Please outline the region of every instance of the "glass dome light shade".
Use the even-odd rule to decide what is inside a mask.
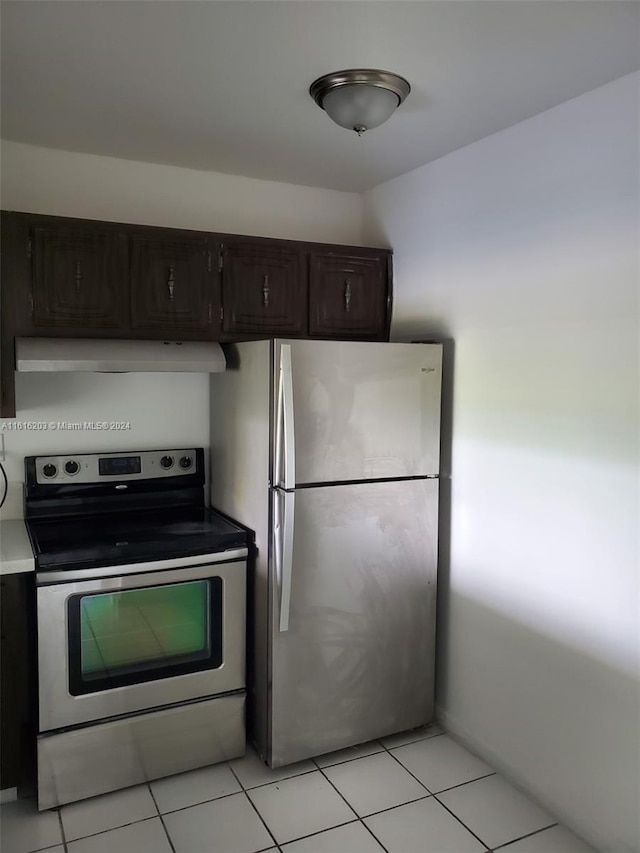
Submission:
[[[375,69],[364,69],[360,68],[332,72],[316,79],[310,86],[309,93],[318,106],[325,110],[335,123],[343,127],[354,130],[360,135],[366,130],[379,126],[391,116],[396,107],[400,105],[411,91],[411,86],[406,79],[392,72]]]
[[[354,130],[367,130],[379,126],[389,119],[401,101],[394,92],[378,86],[362,83],[356,83],[336,88],[326,94],[322,101],[322,106],[333,121],[344,128]]]

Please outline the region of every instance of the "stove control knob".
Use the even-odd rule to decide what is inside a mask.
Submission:
[[[65,463],[64,468],[65,472],[70,475],[74,475],[77,474],[80,468],[79,464],[74,460],[70,460]]]
[[[52,478],[56,476],[57,472],[57,468],[54,464],[48,463],[43,466],[42,471],[43,475],[47,478]]]
[[[173,457],[165,455],[165,456],[161,457],[160,462],[160,466],[164,469],[168,469],[172,467],[174,463]]]
[[[192,458],[189,456],[184,456],[179,459],[179,464],[182,469],[187,470],[192,467]]]

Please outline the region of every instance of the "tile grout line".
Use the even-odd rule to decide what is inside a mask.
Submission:
[[[381,740],[377,741],[382,747],[382,751],[386,751],[389,755],[427,791],[427,796],[413,800],[366,815],[365,817],[372,817],[400,807],[432,797],[447,811],[491,853],[519,841],[558,825],[556,822],[528,834],[512,839],[496,848],[492,849],[449,808],[438,797],[442,794],[490,777],[498,775],[496,770],[484,775],[432,793],[423,782],[419,779],[393,754],[392,750],[411,745],[446,734],[444,730],[433,735],[420,738],[415,740],[389,747]],[[322,771],[337,766],[362,758],[373,757],[381,752],[375,752],[362,756],[357,756],[323,767],[319,766],[316,760],[312,759],[318,768],[332,785],[331,781]],[[366,829],[381,843],[365,823],[363,818],[358,816],[358,820],[363,823]],[[333,786],[341,796],[340,791]]]
[[[489,845],[485,842],[468,826],[463,822],[461,818],[452,811],[446,804],[439,800],[437,795],[433,794],[434,798],[443,808],[484,846],[486,850],[490,851]]]
[[[46,847],[40,847],[35,850],[31,851],[24,851],[24,853],[46,853],[57,847],[64,846],[60,843],[55,843],[57,844],[49,845]],[[0,849],[4,853],[6,852],[1,848]],[[11,853],[11,851],[7,852]]]
[[[274,846],[279,850],[279,845],[274,835],[252,800],[237,774],[235,772],[230,763],[228,763],[227,766],[240,786],[241,786],[242,792],[261,821],[273,842],[270,846]],[[266,851],[267,848],[260,848]]]
[[[244,791],[244,788],[239,791],[234,791],[216,796],[211,797],[205,800],[199,800],[190,804],[176,808],[172,808],[159,814],[166,815],[172,814],[212,802],[225,799]],[[161,777],[164,778],[173,778],[171,777]],[[180,773],[175,775],[181,775]]]
[[[460,783],[433,793],[434,796],[438,796],[444,793],[448,793],[449,792],[481,780],[492,777],[497,775],[496,771],[492,772],[484,775],[473,779],[463,783]]]
[[[269,781],[261,782],[258,784],[247,787],[244,786],[234,771],[234,775],[243,789],[247,792],[277,782],[283,782],[293,778],[296,778],[314,773],[318,766],[316,766],[309,770],[304,770],[294,774]],[[232,769],[229,762],[228,767]]]
[[[318,835],[357,822],[363,824],[366,830],[387,853],[386,849],[365,822],[365,818],[372,817],[432,797],[459,823],[488,850],[490,849],[458,816],[439,799],[439,795],[495,775],[495,770],[486,775],[434,793],[419,779],[394,755],[392,751],[446,734],[443,730],[436,734],[390,747],[386,746],[381,740],[374,741],[380,746],[380,751],[352,757],[321,767],[315,758],[311,758],[314,768],[275,780],[262,782],[247,789],[229,762],[225,763],[242,790],[207,799],[201,803],[194,803],[166,813],[169,814],[228,797],[240,792],[244,793],[271,838],[276,849],[282,853],[282,847],[276,840],[269,827],[250,797],[249,792],[269,785],[287,781],[319,771],[321,775],[331,786],[355,815],[353,819],[283,843],[287,844]],[[423,787],[427,795],[361,817],[324,771],[364,758],[373,757],[387,752],[408,774]],[[498,850],[523,839],[536,835],[558,824],[554,823],[522,836],[510,840],[494,849]],[[175,849],[152,791],[150,784],[146,783],[171,848],[174,853]],[[154,817],[129,822],[121,827],[114,827],[80,838],[88,838],[148,820]],[[68,853],[68,844],[62,821],[61,809],[57,809],[58,819],[61,830],[63,849]]]
[[[62,842],[64,853],[68,853],[68,848],[66,839],[66,835],[62,819],[61,808],[58,808],[57,811],[59,825],[60,827]]]
[[[403,765],[399,758],[393,754],[393,752],[385,747],[388,754],[415,779],[419,782],[440,805],[444,808],[469,832],[488,850],[490,849],[486,843],[474,832],[456,815],[443,803],[438,798],[436,794],[431,792],[421,780],[414,776],[414,774]],[[471,783],[469,782],[479,781],[475,779],[454,787],[460,787]],[[494,770],[494,772],[482,778],[486,778],[492,775],[496,775]],[[423,740],[428,740],[431,738],[427,738]]]
[[[357,820],[382,848],[386,853],[390,853],[387,849],[368,826],[366,824],[362,818],[351,805],[346,798],[333,783],[331,779],[323,772],[323,768],[317,767],[321,774],[328,782],[354,813],[356,816]],[[331,765],[335,767],[339,765]],[[379,754],[378,752],[373,754]]]
[[[397,756],[395,756],[391,750],[385,747],[385,751],[414,779],[427,791],[430,796],[434,796],[434,793],[427,787],[425,783],[421,781],[418,777],[403,764]]]
[[[502,849],[512,844],[531,837],[539,834],[545,831],[558,825],[557,822],[547,826],[508,841],[493,848],[493,851],[497,851]]]
[[[317,769],[321,770],[340,765],[378,754],[390,750],[379,740],[373,740],[380,745],[380,749],[375,752],[343,759],[333,764],[329,764],[324,767],[318,764],[316,759],[322,756],[315,757],[308,759],[316,766],[309,770],[303,770],[288,776],[273,780],[263,782],[247,787],[244,786],[235,772],[231,767],[231,761],[238,759],[232,759],[225,763],[232,771],[245,791],[253,790],[275,782],[283,781],[312,773]],[[432,739],[447,733],[443,731],[430,736],[424,737],[398,746],[403,746],[418,742],[427,739]],[[368,741],[365,743],[372,743],[373,741]]]
[[[67,841],[67,845],[83,840],[105,834],[106,833],[121,829],[151,820],[154,820],[158,815],[154,815],[129,822],[128,823],[112,827],[95,832],[91,834],[79,836],[78,838],[74,838]],[[33,851],[33,853],[39,853],[49,848],[39,848],[39,851]],[[75,801],[79,803],[84,801]]]
[[[254,790],[259,787],[263,787],[269,784],[275,784],[286,781],[316,772],[319,772],[326,780],[351,810],[354,814],[354,819],[348,821],[342,822],[318,831],[294,838],[282,843],[282,846],[302,840],[314,837],[320,834],[358,822],[363,823],[363,821],[352,806],[324,773],[322,768],[318,766],[315,759],[311,759],[316,766],[316,770],[307,771],[279,780],[275,780],[270,783],[265,783],[265,785],[257,786],[250,789],[242,789],[249,796],[249,791]],[[252,804],[262,820],[266,824],[258,810],[249,797]],[[282,847],[276,842],[276,848],[282,852]],[[369,833],[374,835],[365,824],[363,824]],[[235,775],[242,787],[242,783],[234,771]],[[389,852],[381,845],[383,850],[387,853]],[[377,838],[373,836],[378,843],[380,843]]]
[[[309,839],[330,831],[352,825],[359,822],[359,818],[354,818],[354,819],[339,823],[333,826],[328,827],[324,829],[318,830],[303,836],[296,837],[281,843],[282,847],[305,840]]]
[[[490,777],[498,775],[496,770],[492,772],[468,781],[433,793],[432,795],[440,805],[444,807],[455,819],[492,853],[508,845],[537,834],[559,824],[556,822],[535,831],[511,840],[500,845],[496,848],[489,848],[487,844],[472,830],[443,802],[439,799],[439,795]],[[413,776],[413,775],[392,752],[392,749],[398,749],[404,746],[410,745],[409,743],[394,747],[390,749],[383,743],[385,750]],[[421,740],[428,740],[447,733],[443,731],[433,736],[420,739]],[[420,784],[424,784],[414,776]],[[413,741],[410,743],[416,743],[420,741]]]
[[[475,835],[471,829],[444,803],[438,799],[439,795],[464,786],[468,784],[498,775],[498,771],[493,772],[461,784],[439,791],[433,795],[440,804],[448,811],[470,832]],[[495,853],[495,851],[503,848],[509,845],[537,834],[558,825],[557,821],[553,823],[532,832],[511,840],[494,848],[490,848],[490,853]],[[475,837],[489,849],[487,845],[476,835]],[[447,734],[445,729],[440,734]],[[528,795],[524,794],[529,799]]]
[[[390,739],[391,737],[395,737],[394,735],[385,737],[379,741],[382,745],[384,749],[388,751],[420,742],[426,740],[430,740],[443,735],[447,734],[447,732],[443,730],[434,734],[417,737],[416,740],[406,741],[397,744],[393,746],[388,746],[383,743],[384,739]]]
[[[286,844],[312,837],[331,830],[357,822],[361,823],[367,831],[376,841],[382,848],[387,853],[386,849],[365,822],[365,818],[376,816],[400,807],[424,800],[434,796],[425,785],[410,772],[404,766],[396,757],[392,755],[395,761],[408,773],[417,781],[426,792],[425,796],[416,798],[412,800],[371,813],[361,817],[357,813],[353,807],[345,797],[334,784],[324,771],[353,761],[375,756],[387,752],[391,754],[390,750],[380,741],[375,741],[382,746],[380,751],[361,756],[356,756],[322,768],[317,762],[315,758],[310,759],[321,774],[344,801],[355,815],[355,819],[350,821],[344,822],[310,834],[298,837],[284,843]],[[304,771],[292,776],[270,782],[266,782],[248,789],[244,787],[238,776],[229,765],[228,765],[236,777],[244,792],[248,795],[250,790],[254,790],[267,785],[291,780],[315,772],[314,770]],[[431,739],[446,733],[440,732],[427,738],[419,738],[418,741],[413,741],[410,743],[415,743],[427,739]],[[461,823],[463,822],[456,817],[456,820]],[[463,823],[464,829],[469,829]],[[468,830],[476,838],[475,834]],[[484,843],[478,839],[485,847]],[[410,744],[401,744],[403,746]],[[456,788],[461,786],[452,786]],[[259,812],[254,805],[255,810]],[[493,773],[487,775],[495,775]]]
[[[362,820],[372,817],[380,815],[392,810],[400,808],[406,805],[409,805],[417,802],[421,802],[434,796],[430,794],[424,794],[426,795],[409,800],[405,802],[369,813],[363,816]]]
[[[326,769],[337,766],[357,760],[375,755],[389,750],[416,743],[425,740],[430,740],[447,733],[443,731],[435,734],[418,738],[416,741],[409,741],[390,748],[386,747],[381,739],[375,739],[364,743],[379,743],[380,749],[373,752],[341,759],[331,764],[319,765],[317,761],[321,756],[311,759],[319,770]],[[323,753],[327,755],[332,753]]]
[[[490,849],[468,826],[449,809],[437,799],[437,796],[430,791],[423,782],[413,775],[396,757],[392,755],[391,751],[385,747],[385,751],[388,752],[395,761],[424,788],[427,793],[424,797],[419,797],[415,799],[371,813],[366,815],[362,818],[358,815],[358,819],[374,837],[378,843],[382,845],[380,841],[370,828],[366,824],[364,819],[380,815],[393,810],[398,809],[416,802],[420,802],[427,799],[431,798],[435,799],[439,803],[471,834],[489,851]],[[452,788],[446,789],[448,791],[453,789],[470,783],[471,782],[466,782]],[[488,778],[489,776],[496,775],[494,770],[492,773],[480,778]],[[345,798],[336,787],[337,792],[345,799]],[[325,776],[330,783],[335,787],[329,778]],[[381,753],[373,753],[372,756]],[[470,780],[471,781],[478,781],[478,779]],[[363,758],[370,757],[370,756],[363,756]],[[321,772],[322,772],[322,768],[318,768]],[[438,793],[443,793],[442,791]]]
[[[243,784],[229,763],[225,763],[240,786],[241,791],[234,791],[190,804],[161,813],[152,791],[149,783],[145,783],[148,787],[157,812],[157,816],[161,819],[164,828],[168,835],[164,821],[164,816],[193,808],[197,806],[202,805],[220,800],[226,799],[239,793],[246,793],[254,809],[256,808],[248,795],[250,791],[256,790],[263,787],[280,782],[289,781],[292,779],[308,775],[315,772],[321,768],[316,768],[299,773],[292,776],[286,777],[269,782],[265,782],[250,788],[245,788]],[[72,839],[72,841],[77,841],[103,834],[114,830],[123,828],[149,820],[156,819],[154,815],[137,819],[121,825],[105,829]],[[48,848],[39,848],[35,851],[31,851],[31,853],[40,853]],[[59,819],[61,822],[61,811],[58,809]],[[169,840],[173,850],[173,844],[169,836]],[[267,826],[268,833],[273,837]],[[263,823],[262,815],[259,815]],[[318,833],[312,833],[313,836]],[[274,843],[277,845],[274,837]]]
[[[404,744],[400,746],[389,748],[385,746],[384,748],[389,755],[404,769],[429,792],[430,795],[434,796],[463,786],[497,774],[495,770],[489,773],[479,777],[474,777],[473,779],[442,789],[437,792],[432,792],[425,783],[420,780],[412,771],[408,769],[394,753],[393,750],[402,748],[421,741],[415,741],[410,744]],[[431,740],[438,736],[446,734],[444,731],[428,738],[424,738],[421,740]]]
[[[163,815],[161,813],[154,795],[149,782],[146,783],[146,784],[155,807],[159,817],[164,831],[169,843],[172,853],[176,853],[174,845],[164,821]]]
[[[290,776],[286,776],[276,779],[271,780],[273,781],[262,782],[243,789],[247,791],[256,789],[277,782],[283,782],[293,778],[298,778],[307,775],[314,772],[318,768],[314,767],[313,769],[301,771]],[[238,778],[239,782],[239,777],[235,777]]]
[[[323,756],[318,756],[310,759],[315,764],[318,769],[324,769],[337,766],[357,760],[379,754],[384,751],[384,747],[381,742],[376,740],[375,742],[379,744],[380,749],[364,755],[358,755],[342,759],[331,764],[321,765],[318,764],[317,759]],[[368,743],[372,743],[375,741],[369,741]],[[329,753],[325,753],[324,755],[331,754]]]
[[[239,779],[231,767],[229,763],[226,764],[228,766],[241,788],[241,791],[235,791],[215,797],[199,802],[194,803],[163,813],[160,810],[154,796],[149,783],[143,783],[147,785],[157,813],[157,816],[150,816],[137,819],[121,825],[109,828],[85,835],[83,835],[70,841],[78,841],[104,834],[115,830],[120,829],[150,820],[154,820],[155,817],[159,817],[169,841],[173,853],[176,853],[174,846],[164,822],[164,815],[172,814],[212,802],[228,798],[239,793],[247,793]],[[39,848],[31,853],[40,853],[40,851],[45,851],[49,848]],[[276,846],[278,845],[270,831],[266,828],[273,839]],[[58,810],[59,818],[61,824],[61,810]],[[65,853],[68,853],[66,846],[65,846]],[[64,837],[63,834],[63,844],[65,844]],[[273,783],[264,783],[268,785]],[[291,779],[295,777],[287,777]],[[247,799],[251,802],[250,798]],[[307,772],[313,772],[312,770]]]

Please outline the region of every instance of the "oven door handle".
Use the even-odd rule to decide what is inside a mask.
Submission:
[[[278,618],[279,632],[286,632],[289,628],[289,620],[292,580],[293,558],[293,537],[295,502],[295,493],[280,490],[276,490],[274,496],[274,552],[279,609]]]

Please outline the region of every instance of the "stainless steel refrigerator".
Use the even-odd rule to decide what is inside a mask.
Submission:
[[[257,555],[250,602],[249,732],[263,760],[276,767],[428,723],[433,713],[440,407],[442,350],[440,345],[289,340],[247,342],[227,348],[227,373],[211,376],[211,504],[256,531]]]

